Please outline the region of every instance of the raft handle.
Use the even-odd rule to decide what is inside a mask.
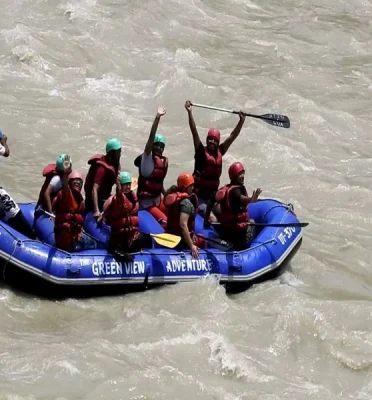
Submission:
[[[66,271],[66,276],[69,277],[76,277],[80,276],[80,273],[81,269],[79,268],[74,271],[69,268],[67,268]]]
[[[230,266],[228,267],[231,272],[242,272],[242,266]]]

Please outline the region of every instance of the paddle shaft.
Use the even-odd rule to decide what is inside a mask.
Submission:
[[[305,227],[309,225],[309,223],[253,223],[249,222],[248,224],[253,226],[270,227]],[[213,226],[220,226],[220,223],[218,222],[210,224]]]
[[[288,117],[284,115],[274,114],[273,113],[262,115],[258,115],[247,113],[242,113],[246,116],[260,119],[273,125],[281,127],[288,128],[290,127],[290,122]],[[219,111],[235,114],[239,114],[239,111],[236,111],[228,109],[211,106],[193,103],[192,102],[192,106]]]

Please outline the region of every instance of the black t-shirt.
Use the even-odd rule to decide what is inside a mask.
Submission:
[[[242,208],[241,201],[240,199],[242,195],[245,196],[246,194],[242,186],[231,190],[229,194],[229,201],[232,209],[234,213],[236,213],[240,212]]]
[[[240,186],[233,189],[229,192],[229,202],[233,212],[236,213],[240,212],[242,207],[240,199],[242,195],[247,197],[247,194],[244,186]],[[212,194],[211,198],[212,198],[215,203],[216,201],[216,195],[218,191],[218,190]]]
[[[195,161],[194,168],[194,173],[197,171],[201,172],[205,169],[206,165],[206,157],[205,152],[204,150],[206,146],[204,146],[201,142],[197,149],[194,156]],[[224,147],[221,143],[218,147],[221,152],[223,156],[226,152]]]

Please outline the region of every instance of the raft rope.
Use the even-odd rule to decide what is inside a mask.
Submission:
[[[287,211],[283,216],[282,220],[280,221],[283,221],[284,217],[290,212],[294,214],[294,206],[290,203],[287,204],[276,201],[280,204],[271,207],[269,210],[267,210],[263,216],[263,220],[269,212],[276,208],[283,208],[287,209]]]

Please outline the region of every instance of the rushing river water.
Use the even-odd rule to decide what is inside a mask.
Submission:
[[[181,171],[193,169],[193,147],[184,106],[185,100],[260,114],[275,112],[290,116],[291,129],[276,128],[248,117],[241,134],[226,156],[227,165],[237,158],[247,166],[246,183],[250,191],[261,186],[264,197],[274,197],[293,204],[300,219],[311,223],[304,231],[304,241],[289,270],[278,279],[258,285],[245,292],[230,297],[213,278],[143,293],[84,300],[49,301],[24,295],[4,285],[0,286],[0,399],[119,399],[324,400],[372,398],[372,311],[371,180],[372,2],[368,0],[343,1],[195,0],[188,2],[175,1],[60,0],[2,0],[0,28],[0,127],[8,137],[12,156],[1,161],[1,183],[19,201],[34,201],[42,183],[41,169],[63,151],[71,154],[75,167],[86,173],[88,157],[103,150],[107,138],[118,136],[123,144],[122,165],[135,174],[133,159],[143,150],[158,104],[168,107],[159,129],[167,138],[166,152],[171,164],[166,183],[170,186]],[[218,126],[226,138],[239,119],[236,115],[194,108],[195,119],[203,137],[210,126]]]

